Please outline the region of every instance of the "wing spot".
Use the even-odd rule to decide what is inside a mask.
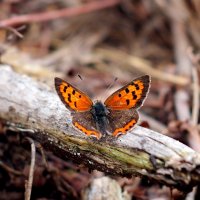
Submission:
[[[126,99],[126,104],[129,105],[130,104],[130,100],[128,99]]]
[[[81,95],[79,95],[79,98],[81,98]]]
[[[77,104],[75,100],[74,105],[77,109]]]
[[[65,93],[68,87],[66,86],[64,86],[64,90],[63,90]]]
[[[121,97],[122,95],[121,96],[120,92],[118,96]]]
[[[127,88],[126,87],[125,91],[128,95],[129,92],[129,89]]]
[[[135,100],[137,99],[137,95],[134,94],[133,97],[134,101]]]
[[[73,88],[72,94],[75,95],[76,92]]]
[[[71,102],[72,102],[71,99],[71,94],[68,94],[68,101]]]
[[[135,86],[136,90],[139,90],[139,85],[137,84],[133,85]]]
[[[139,90],[140,89],[138,84],[133,82],[131,85],[135,86],[136,90]]]

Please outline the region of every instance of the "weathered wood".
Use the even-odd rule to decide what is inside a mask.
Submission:
[[[200,173],[199,169],[200,163],[200,154],[183,144],[171,138],[148,129],[138,126],[117,139],[112,137],[103,138],[99,140],[87,137],[72,126],[70,112],[64,106],[57,95],[53,86],[53,79],[51,89],[44,84],[37,82],[30,78],[24,75],[20,75],[14,72],[8,67],[2,65],[0,68],[0,118],[2,123],[8,128],[13,130],[20,131],[25,135],[31,136],[56,154],[60,157],[67,160],[72,159],[79,163],[83,163],[90,168],[95,169],[115,175],[129,176],[136,175],[145,176],[167,185],[178,188],[182,190],[190,189],[200,181]]]
[[[82,199],[85,200],[125,200],[131,200],[131,196],[127,192],[122,192],[122,189],[117,181],[108,177],[105,176],[103,177],[93,179],[89,186],[89,187],[86,188],[82,194]]]

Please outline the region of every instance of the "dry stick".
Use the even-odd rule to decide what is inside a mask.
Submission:
[[[147,121],[150,125],[151,128],[156,131],[160,132],[164,134],[166,133],[168,128],[167,127],[167,126],[153,118],[143,113],[140,113],[140,119],[144,121]]]
[[[138,126],[118,138],[107,136],[99,140],[87,137],[72,126],[71,114],[60,101],[55,91],[51,91],[46,85],[35,81],[28,77],[20,75],[14,72],[6,66],[0,65],[0,106],[0,118],[5,127],[9,129],[21,130],[25,129],[30,131],[25,131],[21,133],[24,136],[33,137],[45,147],[52,151],[61,158],[65,160],[71,159],[79,163],[85,164],[88,167],[112,174],[112,175],[131,176],[135,175],[146,176],[157,181],[157,182],[184,190],[188,190],[200,182],[200,174],[199,170],[200,162],[200,154],[183,144],[173,139],[154,131]]]
[[[189,44],[186,34],[184,24],[180,21],[179,21],[175,19],[171,21],[172,27],[173,38],[174,44],[174,48],[177,65],[177,73],[181,75],[183,75],[189,79],[190,79],[191,75],[191,64],[186,52],[187,48]],[[190,110],[189,105],[189,94],[182,88],[177,88],[177,92],[176,90],[174,101],[175,99],[175,106],[178,119],[178,120],[183,121],[190,120],[191,118]]]
[[[200,54],[194,54],[192,48],[188,48],[188,56],[190,59],[193,65],[192,69],[193,85],[193,101],[192,112],[192,116],[191,123],[195,126],[199,125],[198,124],[199,112],[199,85],[198,70],[197,70],[199,63],[198,65],[200,58]]]
[[[37,147],[40,151],[42,156],[43,162],[47,170],[48,168],[49,170],[48,162],[47,162],[44,150],[41,144],[39,143],[38,142]]]
[[[191,123],[190,127],[188,129],[190,138],[189,142],[192,147],[197,151],[200,152],[200,146],[199,148],[200,141],[200,137],[198,127],[199,109],[199,92],[198,94],[199,88],[198,71],[197,72],[198,63],[200,59],[200,55],[198,54],[195,55],[192,51],[192,48],[189,48],[188,51],[188,56],[190,59],[193,65],[192,68],[193,86],[193,99],[192,112],[192,116],[190,121]]]
[[[189,79],[185,77],[164,72],[160,70],[158,70],[151,65],[151,63],[144,59],[134,56],[128,54],[118,50],[112,49],[97,49],[96,53],[96,57],[111,59],[120,62],[118,63],[122,63],[121,65],[129,71],[134,71],[135,73],[135,69],[144,73],[147,74],[151,75],[154,78],[165,81],[175,84],[183,86],[188,85],[189,81]],[[126,65],[130,65],[132,67],[130,67]]]
[[[108,177],[103,176],[105,177],[96,178],[92,180],[88,188],[83,191],[83,200],[94,199],[94,200],[103,199],[121,200],[122,199],[131,199],[131,196],[129,195],[125,196],[128,198],[124,198],[124,196],[122,190],[122,189],[117,181]]]
[[[33,139],[32,139],[28,137],[25,138],[30,142],[31,146],[31,162],[29,174],[28,182],[26,182],[25,187],[25,200],[30,200],[32,188],[33,178],[34,172],[35,162],[35,158],[36,150],[35,145]]]
[[[23,38],[23,35],[16,29],[12,27],[6,26],[2,27],[4,26],[1,27],[0,25],[0,29],[6,29],[14,33],[14,34],[20,38]]]
[[[67,8],[55,11],[51,11],[43,13],[39,13],[24,15],[12,17],[13,18],[2,20],[0,22],[0,27],[4,27],[8,26],[8,27],[26,23],[38,22],[42,22],[60,18],[65,18],[75,16],[92,12],[103,9],[115,6],[121,2],[121,0],[103,0],[99,1],[92,1],[92,2],[79,7],[71,8]]]
[[[198,74],[196,66],[193,66],[192,69],[193,83],[194,81],[193,88],[193,99],[192,114],[192,118],[191,120],[192,124],[196,126],[198,124],[199,112],[199,85]]]
[[[177,63],[177,70],[178,74],[180,74],[184,75],[189,78],[192,76],[191,62],[190,61],[186,51],[189,45],[189,41],[186,32],[186,27],[183,18],[180,18],[180,12],[177,16],[175,15],[171,16],[171,19],[173,38],[175,46],[175,55]],[[192,116],[191,117],[190,110],[188,101],[189,99],[189,94],[183,89],[177,89],[175,96],[175,103],[178,119],[181,121],[191,120],[194,124],[196,120],[196,111],[192,110],[194,115]],[[189,143],[191,139],[191,145],[195,150],[199,150],[198,146],[199,138],[198,133],[196,128],[194,131],[190,131],[190,138]],[[193,110],[194,109],[199,103],[196,102],[196,95],[194,96],[193,97]],[[195,196],[196,192],[196,188],[194,188],[191,194]],[[177,11],[181,12],[181,11],[178,6],[174,6],[174,8],[178,10]],[[179,2],[183,9],[185,8],[184,4],[179,1]],[[193,77],[194,81],[197,81],[195,76],[196,76],[193,71]],[[199,91],[195,91],[198,96],[199,95]],[[194,89],[198,88],[196,87],[198,86],[193,86]],[[172,2],[176,2],[177,1],[173,0]],[[197,103],[195,106],[194,103]],[[191,195],[187,195],[188,197]],[[178,4],[173,4],[176,5]]]

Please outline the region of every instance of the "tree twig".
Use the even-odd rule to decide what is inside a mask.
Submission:
[[[192,50],[192,48],[188,48],[188,56],[190,59],[193,65],[192,70],[193,84],[193,100],[192,113],[192,117],[191,121],[194,126],[198,125],[199,111],[199,91],[199,82],[198,73],[197,69],[199,65],[200,55],[198,54],[195,55]]]
[[[110,1],[104,0],[100,0],[102,1],[92,1],[92,2],[79,7],[71,8],[67,8],[54,11],[45,12],[41,13],[28,14],[26,15],[16,16],[9,19],[5,19],[0,21],[0,27],[9,27],[17,25],[26,23],[41,22],[47,21],[60,18],[65,18],[79,15],[84,14],[98,10],[99,10],[111,7],[118,4],[121,0],[108,0]]]
[[[32,186],[33,182],[33,178],[35,165],[35,158],[36,150],[34,142],[31,138],[27,137],[25,138],[30,142],[31,146],[31,161],[29,175],[28,181],[25,184],[25,200],[30,200],[31,196]]]

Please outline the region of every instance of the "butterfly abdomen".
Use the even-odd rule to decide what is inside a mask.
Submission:
[[[100,101],[98,102],[96,102],[93,106],[92,110],[91,111],[93,118],[96,124],[96,126],[99,132],[100,132],[104,135],[108,133],[107,132],[108,120],[107,116],[109,111],[107,109]]]

